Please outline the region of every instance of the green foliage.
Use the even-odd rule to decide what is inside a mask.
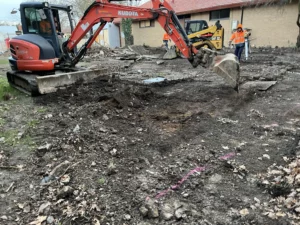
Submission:
[[[7,77],[0,77],[0,101],[4,100],[5,96],[9,96],[13,97],[19,95],[20,93],[19,91],[11,87],[8,82],[6,78]]]
[[[37,126],[39,123],[39,121],[34,119],[30,121],[29,121],[27,125],[28,125],[29,128],[33,128]]]
[[[0,65],[8,65],[8,59],[0,59]]]
[[[38,109],[37,112],[42,113],[46,112],[47,110],[48,109],[42,107]]]
[[[103,178],[98,179],[98,182],[100,185],[104,185],[106,182],[105,178],[101,177]]]
[[[121,23],[121,27],[125,37],[125,44],[126,46],[131,45],[133,45],[133,41],[132,28],[132,19],[126,18],[128,19],[122,19]]]

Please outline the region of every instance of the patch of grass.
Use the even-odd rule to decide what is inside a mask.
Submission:
[[[8,59],[0,59],[0,65],[8,65],[9,64]]]
[[[18,131],[16,130],[9,130],[1,132],[0,133],[0,138],[3,137],[5,142],[4,143],[11,146],[15,146],[19,140],[18,139]]]
[[[9,96],[13,98],[14,97],[19,95],[20,93],[19,91],[11,87],[8,82],[6,78],[4,77],[0,77],[0,101],[3,101],[5,97],[6,98],[9,97]]]
[[[105,178],[101,177],[103,178],[98,179],[98,182],[100,185],[104,185],[106,182]]]
[[[35,142],[32,139],[29,135],[23,136],[19,136],[19,131],[17,130],[15,130],[11,129],[13,130],[9,130],[1,132],[0,133],[0,138],[4,137],[4,144],[11,146],[15,146],[19,145],[24,146],[26,145],[27,146],[31,149],[34,149],[36,146]]]
[[[42,113],[46,112],[47,110],[48,109],[42,107],[38,109],[37,112]]]
[[[0,118],[0,126],[4,125],[5,124],[5,120],[2,118]]]
[[[27,124],[29,128],[32,128],[37,127],[35,126],[39,124],[39,121],[35,119],[29,121],[28,122]],[[1,125],[1,121],[0,119],[0,123]]]

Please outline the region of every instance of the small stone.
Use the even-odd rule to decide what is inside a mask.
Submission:
[[[128,214],[125,214],[124,216],[124,220],[129,221],[131,218],[132,217]]]
[[[51,114],[47,114],[46,116],[45,114],[45,119],[52,118],[54,116]]]
[[[61,147],[61,149],[65,151],[69,151],[72,150],[72,146],[71,145],[63,144]]]
[[[5,138],[3,137],[0,138],[0,143],[1,143],[5,142]]]
[[[60,181],[61,183],[66,184],[70,182],[70,176],[66,174],[62,176],[61,175]]]
[[[139,210],[143,217],[147,216],[149,210],[144,206],[141,206],[139,209]]]
[[[136,71],[141,74],[142,73],[144,72],[141,70]]]
[[[278,217],[285,217],[287,215],[285,213],[281,212],[277,212],[276,215]]]
[[[254,197],[254,201],[255,201],[260,204],[260,200],[258,198]]]
[[[47,203],[43,203],[42,206],[41,204],[38,210],[38,214],[40,215],[47,214],[50,208],[51,204],[50,202],[45,202]]]
[[[184,193],[181,195],[185,198],[187,198],[189,195],[189,193]]]
[[[155,63],[158,65],[164,64],[165,61],[161,60],[160,60]]]
[[[54,217],[52,216],[48,216],[46,222],[47,220],[47,224],[53,224],[54,222]]]
[[[295,211],[299,213],[300,211],[300,207],[296,207],[298,208],[295,208]]]
[[[80,128],[78,124],[77,124],[73,130],[74,133],[78,133],[80,130]]]
[[[110,153],[112,156],[116,156],[117,154],[117,149],[113,148],[110,152]]]
[[[263,158],[268,159],[270,159],[270,156],[268,154],[264,154],[263,157]]]
[[[45,150],[49,150],[51,148],[51,144],[48,143],[44,145],[38,147],[37,150],[41,151]]]
[[[222,180],[222,176],[218,174],[216,174],[212,175],[209,179],[209,182],[212,183],[218,183]]]
[[[23,212],[25,213],[29,213],[31,210],[30,206],[28,203],[25,207],[24,205]]]
[[[173,211],[174,211],[171,205],[169,204],[165,204],[162,209],[161,211],[161,215],[162,219],[167,221],[171,219],[172,219],[173,215]]]
[[[108,175],[112,175],[117,173],[116,166],[113,162],[110,162],[108,166]]]
[[[270,212],[268,213],[268,217],[272,219],[276,219],[277,218],[275,214],[276,213]]]
[[[109,117],[105,114],[103,114],[102,119],[105,121],[109,120]]]
[[[241,210],[240,209],[240,214],[241,216],[245,216],[249,214],[248,208],[247,210],[246,208]]]
[[[73,194],[74,189],[72,187],[68,186],[65,186],[58,192],[57,197],[59,199],[63,199],[68,197]]]
[[[175,211],[175,215],[176,219],[180,219],[187,216],[185,214],[185,210],[182,206],[182,208],[180,208]]]
[[[91,166],[96,166],[96,163],[93,161],[91,164]]]
[[[5,216],[1,216],[0,218],[4,220],[8,220],[8,217],[4,215]]]
[[[148,216],[151,218],[158,218],[159,216],[159,212],[157,207],[154,201],[152,200],[148,200],[146,204],[147,205],[145,205],[148,210]]]

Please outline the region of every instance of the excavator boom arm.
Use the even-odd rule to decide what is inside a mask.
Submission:
[[[96,0],[87,9],[72,33],[69,39],[64,45],[64,53],[67,54],[71,52],[75,47],[93,27],[95,25],[100,23],[99,27],[86,43],[84,48],[77,54],[80,55],[73,60],[73,65],[77,63],[85,52],[87,48],[89,48],[97,36],[101,31],[107,22],[112,22],[116,18],[129,18],[141,20],[156,20],[169,35],[172,40],[186,58],[191,62],[193,62],[195,54],[199,51],[191,45],[188,38],[180,24],[174,12],[171,7],[166,1],[152,0],[153,8],[149,9],[119,5],[110,3],[108,0]]]

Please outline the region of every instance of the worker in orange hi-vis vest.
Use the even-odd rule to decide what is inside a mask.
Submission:
[[[171,40],[168,34],[166,32],[163,36],[163,42],[167,49],[168,47],[168,41],[172,42],[171,41]]]
[[[51,27],[50,22],[46,20],[42,20],[40,23],[40,29],[41,33],[46,34],[52,35],[50,34],[52,34],[52,30]]]
[[[229,46],[231,45],[232,41],[234,41],[235,47],[235,54],[238,58],[240,62],[241,59],[241,56],[244,48],[245,46],[245,36],[246,38],[248,34],[247,32],[243,30],[242,25],[243,24],[239,24],[237,27],[237,29],[232,35],[229,42]]]

